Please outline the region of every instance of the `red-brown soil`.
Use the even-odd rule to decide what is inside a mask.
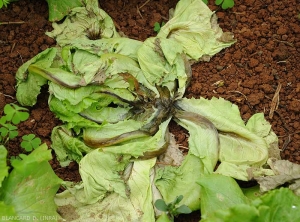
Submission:
[[[300,164],[300,49],[300,5],[298,0],[236,0],[234,8],[223,10],[213,4],[214,1],[210,1],[209,7],[216,12],[219,19],[219,23],[223,30],[233,32],[237,41],[233,46],[224,50],[212,58],[210,62],[201,62],[192,66],[193,74],[191,84],[187,90],[186,97],[204,98],[223,97],[238,105],[242,116],[245,121],[254,113],[263,112],[279,138],[279,146],[281,150],[281,158]],[[24,21],[24,24],[16,24],[0,25],[0,115],[2,115],[3,108],[6,103],[16,102],[15,95],[15,74],[19,66],[43,50],[54,45],[54,41],[45,35],[45,31],[52,31],[51,24],[48,20],[48,11],[46,1],[37,1],[21,0],[8,6],[10,7],[0,9],[0,22],[13,22]],[[154,22],[168,21],[168,10],[176,5],[177,0],[107,0],[100,3],[101,7],[114,19],[117,29],[129,37],[134,39],[143,40],[156,34],[153,30]],[[29,107],[30,113],[30,118],[19,126],[19,136],[30,133],[34,133],[50,146],[50,137],[52,128],[60,123],[48,109],[47,100],[48,96],[47,88],[43,88],[37,104],[33,107]],[[80,181],[77,164],[72,164],[66,168],[61,168],[55,159],[50,162],[58,176],[65,180]],[[187,133],[175,124],[171,124],[171,130],[176,136],[177,142],[187,147]],[[10,142],[8,146],[10,156],[24,152],[18,145],[21,139],[17,138]],[[282,85],[277,98],[280,102],[272,118],[269,117],[270,109],[274,108],[272,101],[278,85]],[[199,221],[199,212],[194,214],[181,216],[175,221]]]

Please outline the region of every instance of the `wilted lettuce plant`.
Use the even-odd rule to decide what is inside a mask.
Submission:
[[[166,203],[181,203],[193,211],[200,208],[200,185],[196,183],[203,175],[216,173],[242,180],[248,180],[248,171],[255,167],[262,167],[267,161],[269,144],[277,139],[262,114],[257,114],[250,118],[246,126],[240,115],[238,107],[221,98],[203,99],[183,98],[185,91],[192,77],[190,64],[201,61],[207,61],[214,55],[235,42],[231,33],[223,33],[217,22],[215,14],[200,0],[182,0],[178,2],[172,19],[162,26],[156,37],[152,37],[142,42],[123,37],[118,34],[111,18],[98,7],[98,1],[88,0],[84,7],[75,7],[61,24],[53,24],[55,30],[46,34],[56,39],[58,46],[47,49],[22,65],[17,72],[17,99],[23,105],[31,106],[35,104],[41,87],[47,84],[49,88],[49,107],[64,124],[53,129],[51,138],[52,146],[62,167],[73,161],[79,162],[82,182],[77,185],[66,182],[67,191],[58,196],[56,203],[63,208],[67,205],[73,205],[79,221],[87,220],[86,215],[95,215],[106,218],[110,221],[155,221],[155,214],[153,204],[154,200],[161,199]],[[169,151],[172,138],[168,129],[171,119],[189,131],[189,153],[175,166],[169,162],[162,167],[156,161]],[[86,25],[98,22],[102,39],[90,40]],[[180,152],[177,146],[173,146],[175,152]],[[178,207],[171,206],[171,212]],[[217,170],[214,169],[220,160]]]

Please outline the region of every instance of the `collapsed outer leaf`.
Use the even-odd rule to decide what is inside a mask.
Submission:
[[[180,166],[178,167],[167,166],[160,168],[156,169],[155,184],[159,190],[165,202],[168,203],[172,202],[178,195],[183,195],[183,200],[179,203],[186,205],[193,211],[200,209],[200,186],[195,182],[200,179],[204,172],[204,167],[203,163],[199,158],[189,152]]]
[[[273,170],[274,175],[266,176],[255,177],[255,181],[256,179],[260,185],[260,192],[264,192],[275,189],[277,187],[283,185],[287,183],[289,184],[289,188],[297,195],[300,196],[300,165],[291,162],[287,160],[283,160],[269,159],[268,162],[269,167],[270,165],[272,172]]]
[[[24,106],[32,106],[36,103],[38,94],[39,95],[41,87],[47,83],[47,79],[33,72],[28,71],[28,69],[31,64],[35,64],[43,68],[49,68],[51,65],[57,52],[57,48],[49,48],[42,52],[37,55],[22,65],[18,70],[16,74],[17,84],[17,90],[16,97],[19,103]]]
[[[128,177],[128,179],[124,181],[118,181],[124,186],[120,186],[121,189],[116,190],[105,197],[102,201],[98,201],[90,205],[82,204],[75,199],[73,195],[72,196],[68,190],[56,196],[55,201],[58,206],[58,210],[63,218],[69,221],[81,221],[85,220],[92,221],[99,221],[99,217],[103,221],[112,222],[135,221],[142,221],[153,222],[155,221],[154,214],[154,210],[152,204],[152,193],[150,179],[151,168],[153,167],[156,161],[156,158],[140,161],[135,161],[132,167],[128,173],[129,175],[124,175],[124,177]],[[95,168],[94,172],[103,172],[101,175],[105,176],[105,173],[102,171],[106,164],[102,165],[97,161],[92,163]],[[90,179],[89,183],[84,183],[84,188],[89,190],[98,189],[98,184],[93,184]],[[114,169],[108,169],[111,167],[107,165],[107,176],[112,176],[109,172],[122,170],[123,164],[119,165]],[[99,171],[96,170],[99,165],[103,169]],[[99,180],[102,184],[110,181]],[[124,193],[125,183],[127,183],[126,193]]]
[[[221,28],[217,24],[217,19],[214,14],[202,0],[186,0],[184,1],[179,1],[175,9],[172,19],[167,22],[161,29],[157,36],[163,38],[173,39],[179,43],[184,49],[184,53],[188,55],[192,59],[196,61],[203,60],[209,60],[209,58],[220,51],[224,48],[232,45],[235,41],[232,37],[227,39],[222,38],[223,34],[228,35],[222,32]]]
[[[181,111],[177,110],[174,117],[178,117],[177,122],[182,126],[188,130],[190,136],[188,140],[189,144],[189,153],[190,153],[198,157],[203,163],[205,169],[205,173],[212,173],[214,170],[218,161],[220,144],[218,132],[214,126],[209,120],[202,116],[195,113],[185,111]]]
[[[218,131],[220,140],[220,148],[219,159],[221,163],[216,171],[218,173],[238,179],[243,180],[248,180],[248,176],[247,169],[253,166],[261,167],[266,161],[268,157],[269,142],[264,135],[269,135],[270,131],[270,127],[264,127],[264,133],[261,135],[257,135],[256,131],[253,132],[248,129],[241,117],[237,106],[232,104],[222,98],[213,98],[209,100],[203,98],[197,99],[188,99],[184,98],[177,102],[178,107],[183,110],[196,113],[211,121]],[[261,121],[261,118],[256,118],[254,114],[252,118],[256,121]],[[270,125],[268,124],[264,119],[264,124]],[[275,136],[274,139],[278,139]]]
[[[51,136],[52,143],[51,148],[55,151],[57,158],[60,163],[62,167],[68,166],[70,162],[75,160],[77,162],[81,162],[79,161],[83,158],[84,154],[91,152],[92,150],[94,150],[87,146],[81,141],[77,138],[73,137],[73,134],[71,130],[70,130],[65,126],[58,126],[53,129]]]
[[[77,39],[97,39],[104,38],[119,37],[119,34],[117,33],[113,22],[109,15],[106,12],[99,8],[98,1],[94,0],[86,0],[84,7],[76,7],[71,9],[71,11],[65,19],[63,23],[59,24],[55,23],[52,24],[54,29],[53,31],[47,33],[50,37],[55,38],[58,44],[62,46],[68,44],[70,40]],[[71,7],[77,4],[75,2]]]

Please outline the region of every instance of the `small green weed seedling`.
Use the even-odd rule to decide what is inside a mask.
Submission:
[[[234,0],[215,0],[215,4],[217,5],[221,5],[222,9],[226,9],[231,8],[234,6]],[[204,0],[202,1],[206,4],[208,4],[208,0]]]
[[[234,6],[234,0],[216,0],[215,3],[217,5],[221,5],[222,9],[226,9],[231,8]]]
[[[9,139],[10,140],[18,136],[17,126],[14,125],[16,125],[23,121],[27,120],[29,117],[28,110],[15,104],[6,104],[4,108],[4,115],[0,119],[0,144],[3,145],[7,143]]]
[[[156,200],[155,204],[154,204],[157,209],[164,212],[158,219],[156,222],[165,222],[174,221],[174,217],[180,214],[188,214],[192,212],[190,208],[188,206],[184,205],[182,205],[178,207],[177,206],[179,203],[183,198],[182,194],[181,196],[177,196],[173,202],[166,204],[164,200],[160,199]]]
[[[4,145],[5,144],[6,144],[8,140],[13,139],[18,135],[17,127],[11,124],[6,124],[5,122],[5,118],[1,118],[0,120],[0,124],[2,127],[0,129],[0,144]]]
[[[27,120],[29,117],[28,109],[24,108],[12,103],[13,104],[6,104],[4,108],[4,113],[7,121],[11,122],[16,125],[23,121]]]
[[[161,27],[165,25],[165,22],[162,22],[161,24],[157,22],[155,22],[154,27],[154,31],[158,33],[159,33],[159,32],[161,28]]]
[[[18,135],[18,129],[16,125],[20,123],[21,122],[26,121],[29,117],[28,109],[24,108],[12,103],[13,104],[6,104],[3,110],[4,114],[0,119],[0,145],[5,145],[8,141],[17,137]],[[30,134],[22,136],[22,141],[20,145],[22,148],[28,152],[30,152],[34,149],[35,149],[41,145],[41,139],[36,137],[34,134]],[[18,157],[11,157],[11,160],[18,159]]]
[[[41,139],[37,137],[33,134],[27,134],[29,135],[24,135],[22,138],[23,140],[20,145],[21,145],[21,147],[25,149],[28,152],[33,151],[31,150],[35,149],[41,145]]]

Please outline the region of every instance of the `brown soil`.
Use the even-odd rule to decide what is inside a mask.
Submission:
[[[186,97],[223,97],[238,105],[242,116],[245,121],[254,113],[263,112],[272,125],[273,129],[279,138],[279,146],[282,150],[281,154],[283,158],[299,164],[300,160],[300,54],[300,22],[298,18],[300,11],[300,4],[295,0],[245,0],[236,2],[234,8],[225,11],[216,6],[210,1],[210,8],[216,11],[219,18],[219,23],[223,30],[233,32],[237,41],[233,46],[224,50],[212,58],[210,62],[193,65],[193,79],[186,93]],[[6,103],[16,102],[15,97],[15,81],[14,76],[19,66],[46,48],[52,46],[56,43],[43,33],[51,30],[51,23],[47,21],[48,17],[47,1],[37,1],[21,0],[0,10],[0,22],[11,22],[24,21],[24,24],[16,24],[0,25],[0,116]],[[176,5],[177,0],[154,0],[150,1],[142,0],[112,0],[108,1],[101,1],[101,7],[114,19],[117,29],[129,37],[134,39],[143,40],[156,34],[153,30],[154,22],[168,21],[168,10]],[[43,88],[37,104],[33,107],[29,107],[31,114],[29,120],[19,126],[19,136],[30,133],[34,133],[50,146],[50,137],[52,128],[60,123],[48,109],[47,100],[48,96],[47,88]],[[77,164],[72,164],[66,168],[61,168],[55,159],[51,163],[58,176],[65,180],[80,181]],[[175,124],[171,124],[171,130],[176,136],[177,142],[187,147],[187,133]],[[24,152],[18,145],[21,139],[17,138],[8,144],[10,156]],[[272,118],[268,115],[274,106],[272,100],[279,85],[281,85],[278,98],[279,104]],[[189,215],[180,216],[176,221],[199,221],[199,212]]]

